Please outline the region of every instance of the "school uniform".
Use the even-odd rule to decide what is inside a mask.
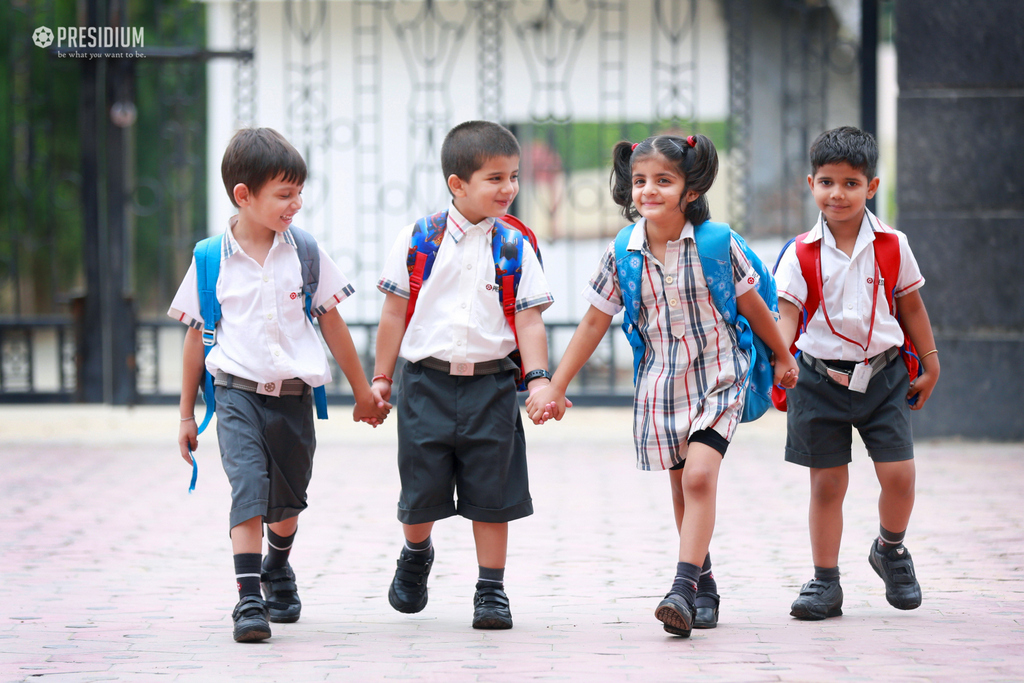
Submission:
[[[730,442],[742,415],[743,397],[742,384],[749,370],[749,354],[739,349],[734,328],[721,317],[710,295],[697,252],[693,225],[687,221],[678,240],[667,242],[664,264],[651,253],[646,236],[646,220],[642,218],[636,223],[626,248],[630,251],[639,251],[645,256],[641,279],[641,304],[637,327],[647,348],[635,380],[634,437],[639,470],[664,470],[679,466],[685,460],[687,440],[697,431],[712,430]],[[596,309],[613,316],[624,308],[613,243],[609,245],[582,295]],[[730,251],[737,298],[755,287],[758,280],[756,271],[734,239]]]
[[[515,337],[505,318],[495,280],[492,235],[494,220],[489,217],[478,224],[471,223],[450,203],[446,228],[428,279],[424,281],[398,353],[406,361],[397,385],[398,460],[402,486],[397,518],[405,524],[426,523],[457,514],[481,522],[504,522],[532,514],[525,455],[525,443],[515,384],[515,364],[506,357],[516,348]],[[409,299],[411,266],[407,265],[414,223],[400,231],[377,286],[382,291]],[[517,312],[536,306],[544,310],[554,301],[544,274],[532,248],[523,248],[522,273],[515,301]],[[451,496],[457,488],[458,503]]]
[[[321,339],[305,314],[301,270],[291,229],[277,234],[262,267],[242,250],[232,232],[238,216],[232,217],[222,239],[220,271],[216,290],[223,314],[216,331],[216,342],[205,359],[206,368],[215,378],[218,438],[224,467],[232,486],[232,506],[229,518],[231,527],[261,514],[269,524],[291,518],[306,508],[306,491],[311,473],[315,439],[313,424],[311,387],[331,383],[331,373]],[[317,291],[312,300],[312,315],[321,316],[353,293],[353,287],[327,253],[320,249],[320,272]],[[196,264],[194,258],[168,310],[169,316],[196,329],[203,329],[196,278]]]
[[[796,342],[803,367],[796,387],[787,391],[787,460],[815,468],[840,466],[851,461],[852,425],[856,425],[871,458],[877,462],[906,460],[914,457],[909,408],[906,399],[910,379],[897,349],[905,342],[901,325],[890,312],[885,293],[893,284],[881,282],[875,261],[873,244],[876,232],[896,233],[900,250],[900,268],[893,295],[897,299],[921,288],[925,282],[905,235],[881,223],[866,209],[851,257],[840,250],[822,215],[804,239],[808,245],[820,240],[822,292],[821,302]],[[818,284],[805,282],[793,244],[782,255],[775,275],[779,297],[803,309],[810,288]],[[853,391],[821,371],[824,367],[846,373],[867,359],[875,366],[866,392]]]

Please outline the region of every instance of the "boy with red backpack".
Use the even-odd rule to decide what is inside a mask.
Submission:
[[[824,132],[811,146],[809,186],[821,213],[814,227],[785,247],[776,271],[783,339],[793,340],[804,368],[795,387],[786,392],[788,431],[785,460],[809,467],[811,488],[809,522],[815,578],[804,584],[790,611],[798,619],[815,620],[842,615],[843,592],[839,582],[838,558],[843,525],[842,506],[848,485],[853,425],[858,428],[881,485],[879,534],[869,552],[868,562],[885,583],[887,602],[901,610],[918,608],[922,594],[909,551],[902,545],[916,495],[910,411],[923,409],[941,372],[929,319],[918,289],[925,283],[905,235],[882,224],[864,205],[877,192],[877,145],[871,135],[852,127],[843,127]]]
[[[472,520],[479,568],[472,627],[480,629],[511,629],[512,618],[503,582],[509,521],[533,514],[528,484],[524,434],[517,396],[517,381],[534,392],[549,381],[546,332],[540,313],[554,301],[527,229],[506,214],[518,191],[520,147],[514,136],[499,124],[471,120],[455,127],[446,135],[441,152],[442,168],[452,199],[446,211],[422,218],[400,232],[377,287],[386,295],[377,336],[372,393],[381,404],[389,402],[397,357],[405,359],[397,392],[398,432],[398,465],[401,481],[398,515],[405,538],[389,593],[389,604],[402,613],[419,613],[427,604],[427,578],[435,557],[430,534],[435,521],[457,514]]]

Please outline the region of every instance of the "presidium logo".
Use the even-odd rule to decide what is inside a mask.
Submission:
[[[58,27],[55,34],[49,27],[41,26],[33,30],[32,39],[35,45],[40,48],[49,48],[56,38],[56,48],[88,49],[93,56],[96,50],[129,50],[125,52],[100,53],[100,56],[115,57],[144,56],[140,53],[135,53],[130,50],[137,47],[144,47],[144,27]],[[68,53],[74,56],[83,56],[76,53]]]

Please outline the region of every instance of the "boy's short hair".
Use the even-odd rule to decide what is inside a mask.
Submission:
[[[878,147],[875,139],[871,134],[851,126],[843,126],[823,132],[810,146],[810,160],[812,167],[812,175],[817,173],[818,169],[824,165],[844,162],[863,173],[869,181],[874,178],[878,159]]]
[[[506,128],[496,123],[476,120],[464,122],[451,129],[444,139],[441,150],[442,171],[446,179],[454,174],[465,182],[490,159],[498,157],[521,157],[521,149],[514,135]]]
[[[304,184],[307,176],[307,167],[301,155],[280,133],[270,128],[245,128],[237,131],[226,148],[221,164],[222,178],[231,202],[237,207],[233,192],[235,186],[240,183],[245,185],[254,196],[268,182],[283,175],[283,181],[289,183]]]

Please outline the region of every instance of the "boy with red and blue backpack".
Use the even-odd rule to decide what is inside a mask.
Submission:
[[[549,382],[546,333],[540,313],[553,302],[530,231],[506,214],[518,191],[520,148],[514,136],[499,124],[471,120],[455,127],[446,135],[441,152],[442,169],[452,198],[447,210],[418,220],[400,232],[377,287],[386,295],[377,336],[373,395],[381,404],[389,401],[398,356],[405,360],[397,390],[398,465],[401,481],[398,515],[405,538],[388,596],[391,606],[403,613],[417,613],[427,605],[427,580],[435,557],[430,534],[435,521],[457,514],[472,520],[479,568],[472,626],[479,629],[511,629],[513,620],[503,584],[509,521],[533,514],[528,484],[524,434],[517,397],[517,385],[535,391]]]
[[[271,637],[269,622],[288,623],[299,620],[301,605],[289,556],[296,533],[298,515],[305,509],[315,447],[313,404],[320,418],[327,417],[323,385],[332,380],[327,358],[312,322],[317,318],[321,333],[352,388],[355,400],[353,419],[377,426],[387,415],[391,405],[374,400],[347,327],[335,307],[354,292],[348,280],[310,235],[291,224],[302,205],[301,193],[307,174],[306,164],[296,149],[272,128],[242,129],[232,137],[222,160],[222,175],[229,198],[238,210],[224,233],[202,241],[167,314],[189,326],[184,343],[179,444],[182,457],[193,466],[193,487],[197,470],[194,452],[216,404],[218,438],[222,463],[231,486],[230,532],[239,600],[233,612],[235,641],[255,642]],[[194,413],[197,394],[202,387],[207,406],[206,418],[198,426]],[[261,556],[264,521],[267,526],[268,554]]]
[[[815,577],[803,585],[790,613],[798,619],[815,620],[842,615],[843,593],[839,580],[838,558],[843,526],[842,507],[849,480],[852,427],[856,426],[871,458],[881,487],[879,502],[880,531],[869,552],[868,562],[885,583],[887,602],[899,609],[915,609],[923,599],[911,557],[903,542],[916,495],[910,411],[923,409],[940,374],[939,360],[926,308],[918,290],[925,283],[905,235],[881,223],[865,206],[880,184],[875,174],[878,152],[873,136],[850,126],[825,131],[810,147],[811,174],[807,181],[821,213],[813,228],[784,247],[776,271],[783,339],[794,342],[803,368],[796,386],[775,403],[787,411],[788,431],[785,460],[809,467],[811,489],[809,522]]]

